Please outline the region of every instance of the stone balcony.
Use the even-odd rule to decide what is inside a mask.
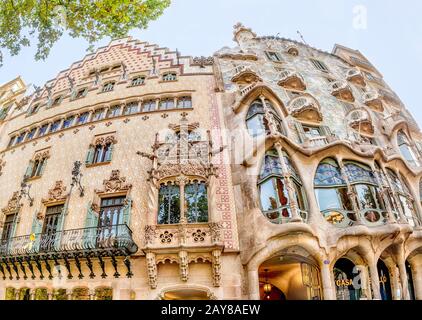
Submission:
[[[35,279],[34,266],[38,269],[40,275],[40,279],[44,279],[43,269],[47,271],[49,275],[49,279],[53,279],[50,261],[54,262],[55,266],[63,265],[67,270],[67,279],[73,278],[71,271],[71,260],[79,272],[78,279],[84,278],[80,260],[84,260],[90,271],[89,278],[95,278],[92,260],[98,260],[100,266],[102,270],[102,278],[107,277],[105,263],[105,258],[110,258],[115,271],[114,276],[119,277],[117,257],[127,257],[137,252],[138,248],[132,237],[132,232],[126,224],[109,226],[66,230],[54,232],[46,234],[33,234],[15,237],[9,239],[1,240],[0,245],[0,261],[4,264],[0,264],[0,271],[5,279],[7,270],[9,274],[9,279],[13,278],[12,269],[15,273],[18,280],[22,274],[24,279],[28,277],[26,272],[30,271],[32,279]],[[132,275],[130,267],[130,259],[125,259],[125,265],[127,269],[126,275],[129,279]]]
[[[217,247],[222,247],[222,243],[220,237],[220,225],[217,223],[196,223],[192,224],[157,225],[145,226],[145,245],[144,250],[171,252],[176,252],[183,248],[192,251],[204,251],[211,250]]]
[[[352,68],[353,69],[349,69],[346,73],[346,76],[347,80],[358,85],[362,86],[366,86],[366,83],[363,75],[358,69]]]
[[[366,92],[363,96],[363,98],[364,104],[377,111],[381,112],[384,110],[382,101],[380,96],[378,92]]]
[[[248,66],[241,65],[236,67],[233,71],[233,75],[231,79],[232,82],[240,84],[249,84],[257,82],[261,80],[261,79],[257,74],[252,68]]]
[[[293,99],[289,104],[288,109],[292,116],[302,120],[318,122],[322,120],[322,116],[319,104],[317,102],[314,98],[308,95],[303,95]]]
[[[350,116],[347,121],[348,125],[355,130],[361,133],[371,134],[371,136],[374,132],[374,127],[372,123],[372,120],[367,111],[363,109],[353,111],[349,114]]]
[[[180,280],[184,282],[188,281],[189,277],[189,265],[200,262],[210,264],[213,285],[218,288],[221,284],[221,254],[224,249],[224,244],[221,239],[221,223],[195,223],[193,224],[181,223],[170,225],[149,225],[145,227],[145,238],[143,250],[146,256],[148,279],[150,287],[154,290],[157,286],[158,280],[158,264],[175,263],[179,268]]]
[[[303,91],[306,90],[306,85],[304,79],[301,74],[293,70],[283,70],[279,75],[278,85],[283,87],[287,89]]]
[[[343,80],[339,80],[337,81],[331,82],[329,87],[330,91],[331,94],[339,99],[351,102],[355,101],[352,91],[351,87],[348,85],[347,81]]]

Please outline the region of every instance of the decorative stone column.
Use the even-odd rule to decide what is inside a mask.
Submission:
[[[179,186],[180,190],[180,224],[186,224],[187,222],[186,214],[185,211],[186,211],[185,204],[185,193],[184,191],[186,183],[187,185],[188,179],[186,176],[182,175],[176,178],[176,184]]]
[[[291,180],[291,174],[288,169],[284,159],[282,146],[280,142],[276,142],[274,145],[278,153],[282,169],[283,172],[282,172],[287,191],[288,191],[289,202],[291,214],[292,216],[289,222],[301,222],[303,221],[299,214],[298,204],[297,203],[295,195],[295,190],[293,186],[293,182]]]
[[[411,267],[413,282],[413,283],[415,294],[415,299],[418,300],[422,300],[422,256],[420,255],[408,260],[410,261],[409,262]]]
[[[401,247],[397,255],[397,263],[399,271],[400,282],[402,289],[402,299],[405,300],[410,300],[410,297],[408,287],[408,280],[405,263],[403,248]]]
[[[379,277],[377,265],[373,259],[370,260],[368,264],[370,277],[370,285],[372,289],[372,299],[375,300],[381,300],[380,287]]]
[[[368,269],[366,265],[356,265],[356,267],[360,272],[361,279],[362,299],[361,297],[362,300],[365,299],[371,300],[372,299],[371,288],[370,290],[369,274]]]
[[[334,283],[332,269],[328,260],[324,260],[320,265],[321,275],[321,281],[323,292],[323,294],[324,300],[336,300],[336,291]]]
[[[260,300],[259,285],[259,277],[258,270],[248,270],[247,277],[248,275],[248,287],[249,299],[252,300]]]

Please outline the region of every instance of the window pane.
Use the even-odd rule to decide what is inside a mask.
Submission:
[[[341,209],[342,207],[337,192],[337,190],[333,188],[328,188],[326,189],[315,189],[315,191],[320,211],[323,211],[329,209]]]
[[[364,209],[368,209],[372,208],[375,209],[377,208],[373,194],[369,186],[365,185],[356,185],[355,187],[356,189],[359,207],[362,211]]]
[[[260,192],[261,206],[263,211],[270,211],[274,210],[278,208],[278,203],[276,190],[274,186],[274,179],[270,179],[260,185]]]
[[[158,224],[172,224],[179,223],[180,219],[180,190],[178,186],[170,185],[161,186],[159,193],[159,210],[157,220]]]
[[[259,114],[247,120],[247,127],[249,132],[252,136],[256,136],[261,135],[264,133],[265,133],[265,129],[263,115],[261,114]]]
[[[323,186],[342,185],[346,184],[336,163],[334,160],[329,159],[325,160],[319,165],[316,173],[314,182],[316,186]]]
[[[188,223],[201,222],[208,222],[208,205],[207,192],[206,188],[205,183],[196,183],[194,184],[190,184],[185,186],[185,203],[187,219]]]

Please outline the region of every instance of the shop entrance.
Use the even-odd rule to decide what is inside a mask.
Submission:
[[[298,255],[290,254],[279,254],[269,259],[262,264],[259,269],[260,296],[261,300],[322,300],[320,277],[320,273],[318,268],[313,260]]]
[[[333,269],[337,300],[359,300],[362,295],[362,291],[361,286],[362,284],[360,271],[352,261],[346,258],[340,258],[335,264]]]

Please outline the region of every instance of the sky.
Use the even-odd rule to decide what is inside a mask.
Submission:
[[[308,44],[316,48],[331,52],[335,42],[361,51],[375,66],[384,75],[384,79],[399,96],[422,128],[422,104],[418,99],[420,88],[422,69],[422,20],[419,15],[422,10],[422,1],[404,0],[240,0],[172,0],[172,4],[158,20],[151,22],[147,30],[134,30],[129,34],[135,38],[175,50],[177,48],[182,55],[209,56],[224,46],[235,46],[232,33],[234,24],[241,22],[260,36],[273,35],[298,40],[297,30],[299,30]],[[88,44],[83,40],[64,36],[53,48],[49,57],[44,61],[34,61],[35,46],[23,49],[18,56],[10,57],[5,51],[4,66],[0,68],[0,84],[21,75],[27,84],[32,83],[40,86],[57,75],[59,71],[66,69],[74,62],[84,57]],[[111,39],[104,39],[97,46],[106,45]]]

